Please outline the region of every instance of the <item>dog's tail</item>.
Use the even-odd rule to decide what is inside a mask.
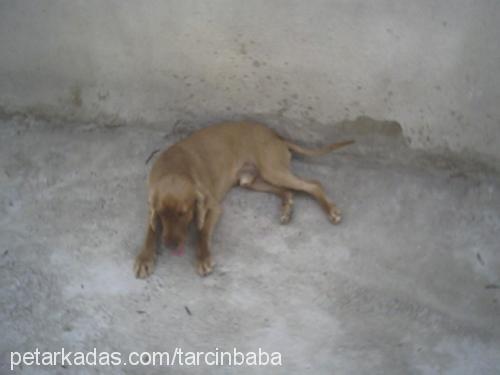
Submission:
[[[288,148],[292,151],[301,155],[310,156],[321,156],[326,154],[337,149],[354,143],[354,140],[347,140],[349,141],[344,141],[328,145],[320,148],[314,149],[310,149],[304,148],[296,144],[286,141]]]

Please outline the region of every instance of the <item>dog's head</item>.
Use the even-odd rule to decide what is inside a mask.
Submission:
[[[150,208],[150,224],[154,231],[160,223],[162,232],[162,241],[168,246],[182,247],[186,239],[189,225],[196,214],[198,221],[198,226],[201,230],[206,212],[204,208],[204,198],[192,181],[185,177],[176,175],[170,175],[165,177],[151,189],[149,202]]]

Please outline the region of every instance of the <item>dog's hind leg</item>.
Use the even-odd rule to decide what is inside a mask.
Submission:
[[[279,196],[282,201],[280,221],[282,224],[286,224],[290,221],[293,208],[293,194],[290,190],[275,186],[267,182],[260,177],[257,170],[254,166],[245,165],[239,173],[238,175],[239,185],[248,189],[261,192],[268,192]]]
[[[240,183],[240,185],[244,187],[255,191],[272,193],[278,195],[281,199],[282,202],[281,207],[281,212],[280,221],[282,224],[286,224],[290,222],[293,209],[293,194],[290,190],[275,186],[265,181],[261,177],[257,176],[252,182],[248,183]]]
[[[341,212],[331,200],[327,196],[320,182],[316,181],[300,179],[289,171],[285,170],[272,170],[263,171],[263,177],[268,181],[275,185],[299,191],[303,191],[313,196],[318,202],[324,210],[333,224],[338,224],[341,220]]]
[[[315,198],[327,214],[330,221],[334,224],[338,224],[341,220],[341,212],[331,200],[327,196],[320,182],[314,181],[310,181],[302,179],[294,175],[290,170],[290,162],[291,156],[289,150],[284,147],[277,147],[272,150],[274,151],[263,154],[260,164],[260,174],[265,181],[277,187],[284,189],[288,189],[306,192]]]

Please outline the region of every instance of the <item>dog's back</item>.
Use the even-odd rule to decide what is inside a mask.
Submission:
[[[245,163],[259,163],[259,157],[266,147],[282,143],[281,139],[274,131],[259,123],[245,122],[228,122],[215,125],[199,130],[172,146],[161,154],[153,165],[150,176],[150,184],[161,179],[163,175],[175,173],[189,174],[199,182],[212,188],[220,195],[232,184],[234,184],[237,172]]]

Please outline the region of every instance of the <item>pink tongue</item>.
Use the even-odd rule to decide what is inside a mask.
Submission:
[[[184,253],[184,244],[180,244],[176,249],[172,251],[173,255],[178,256],[182,256]]]

